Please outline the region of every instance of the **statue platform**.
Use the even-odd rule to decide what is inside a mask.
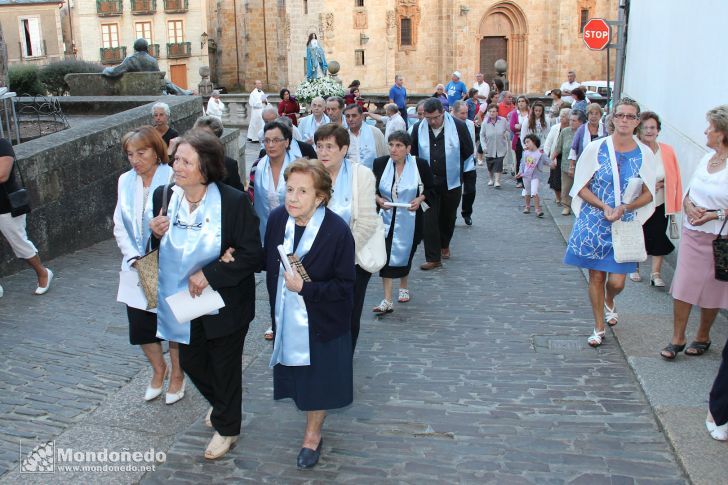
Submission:
[[[64,78],[70,89],[70,96],[136,96],[140,95],[157,96],[161,94],[165,87],[165,72],[161,71],[151,72],[128,72],[117,78],[111,78],[98,73],[77,73],[67,74]]]

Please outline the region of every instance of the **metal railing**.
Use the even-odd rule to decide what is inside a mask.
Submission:
[[[97,6],[97,14],[100,16],[118,16],[122,15],[123,9],[123,5],[122,0],[97,0],[96,4]]]
[[[167,58],[182,58],[191,56],[191,42],[178,42],[176,43],[167,43]]]
[[[120,47],[100,48],[100,59],[102,64],[117,64],[124,60],[126,56],[126,49],[125,45]]]
[[[156,0],[131,0],[131,13],[134,15],[148,15],[156,13]]]
[[[189,4],[189,0],[164,0],[164,9],[166,13],[183,13],[188,11]]]

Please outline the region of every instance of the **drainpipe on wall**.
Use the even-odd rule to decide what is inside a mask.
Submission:
[[[628,27],[629,7],[629,0],[620,0],[619,4],[618,19],[620,27],[620,32],[616,49],[617,56],[615,70],[615,83],[612,100],[619,100],[622,96],[624,77],[624,69],[626,61],[626,48]]]

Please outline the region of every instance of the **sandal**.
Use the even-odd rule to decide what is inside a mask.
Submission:
[[[631,281],[636,282],[641,282],[642,280],[642,278],[639,272],[638,271],[636,272],[629,273],[629,277]]]
[[[716,425],[715,422],[710,421],[706,418],[705,424],[712,438],[719,441],[728,441],[728,423],[724,424],[720,426]]]
[[[526,208],[523,210],[523,214],[530,214],[531,210],[530,212],[530,208]]]
[[[269,341],[273,340],[275,336],[273,331],[272,327],[269,327],[264,334],[264,339]]]
[[[709,349],[711,345],[711,341],[704,342],[692,341],[685,350],[685,355],[694,356],[701,356]],[[688,351],[692,350],[692,352]]]
[[[544,216],[544,212],[540,210],[538,210],[537,213],[537,217],[539,218],[543,218]]]
[[[399,288],[398,302],[403,303],[408,302],[410,301],[410,297],[409,290],[406,288]]]
[[[601,345],[605,336],[605,331],[597,331],[596,328],[593,331],[592,335],[588,337],[587,342],[591,347],[597,347]]]
[[[671,343],[661,350],[660,355],[666,360],[673,360],[676,358],[677,354],[681,352],[685,349],[686,345],[682,344],[680,345]]]
[[[373,312],[379,314],[384,314],[393,312],[393,304],[392,302],[385,299],[383,299],[380,304],[372,309]]]
[[[660,287],[665,287],[665,283],[661,276],[660,272],[655,272],[650,275],[650,282],[651,286]]]
[[[613,308],[609,308],[605,302],[604,307],[605,321],[609,326],[613,327],[618,324],[618,314],[616,311],[616,304]]]

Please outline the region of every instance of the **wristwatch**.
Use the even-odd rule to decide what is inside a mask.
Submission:
[[[724,209],[721,208],[716,211],[717,217],[719,221],[724,221],[725,219],[725,213]]]

